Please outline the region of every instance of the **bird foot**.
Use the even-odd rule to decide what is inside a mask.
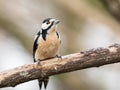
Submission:
[[[42,65],[40,63],[40,59],[39,59],[35,62],[37,62],[37,65]]]
[[[57,60],[62,60],[62,56],[61,55],[57,55],[55,56],[59,59]]]

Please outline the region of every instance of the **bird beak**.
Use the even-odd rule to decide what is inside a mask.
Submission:
[[[60,23],[60,20],[55,20],[55,24],[56,24]]]

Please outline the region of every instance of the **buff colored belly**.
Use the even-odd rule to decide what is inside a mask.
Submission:
[[[41,41],[39,42],[39,45],[35,55],[36,54],[35,57],[37,61],[39,58],[41,61],[42,59],[52,58],[52,57],[55,57],[58,54],[59,46],[60,45],[60,41],[56,35],[56,34],[52,34],[52,35],[47,36],[46,41],[43,40],[43,39],[41,39]],[[43,38],[41,37],[41,38]]]

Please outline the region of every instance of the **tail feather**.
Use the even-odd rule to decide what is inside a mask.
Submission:
[[[38,79],[39,85],[40,90],[41,90],[42,86],[42,83],[44,83],[44,88],[46,89],[49,79],[49,77],[47,77],[43,78],[42,80],[40,79]]]
[[[45,77],[47,78],[44,78],[43,83],[44,81],[44,88],[46,89],[49,79],[49,77]]]
[[[40,90],[41,90],[42,86],[42,82],[44,82],[40,79],[38,79],[39,86]]]

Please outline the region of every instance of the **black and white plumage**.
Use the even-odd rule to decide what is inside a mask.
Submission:
[[[33,48],[33,54],[34,62],[40,62],[42,60],[49,59],[47,58],[52,58],[58,56],[59,51],[60,43],[61,42],[60,37],[57,31],[56,30],[57,25],[60,21],[56,19],[50,18],[48,18],[44,20],[41,26],[42,30],[38,32],[35,38]],[[45,78],[44,78],[41,80],[38,79],[39,83],[39,86],[41,90],[42,84],[43,83],[44,83],[44,87],[46,88],[48,81],[49,78],[47,77]]]

